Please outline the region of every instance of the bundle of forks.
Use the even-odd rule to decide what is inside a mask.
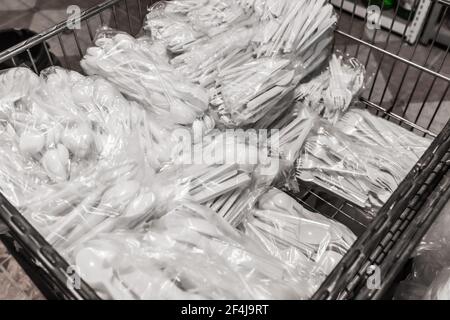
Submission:
[[[140,103],[150,111],[162,117],[166,117],[175,123],[186,125],[192,124],[198,116],[202,115],[208,106],[208,94],[206,90],[185,78],[168,63],[159,58],[155,57],[150,40],[145,37],[136,39],[125,33],[106,28],[102,28],[98,33],[95,42],[95,46],[88,49],[86,54],[80,63],[86,74],[102,76],[116,85],[124,95]]]

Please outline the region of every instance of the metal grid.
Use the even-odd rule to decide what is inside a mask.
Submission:
[[[396,22],[399,5],[395,8],[390,28],[376,30],[371,34],[366,34],[364,26],[367,20],[356,17],[355,12],[358,0],[355,0],[354,7],[349,14],[342,9],[342,4],[336,8],[340,17],[336,27],[334,48],[357,58],[364,63],[372,80],[368,85],[361,100],[374,113],[407,128],[421,133],[426,136],[436,137],[448,120],[450,111],[445,99],[449,99],[450,73],[445,62],[448,57],[450,46],[443,50],[435,48],[436,36],[426,50],[425,61],[420,60],[424,50],[418,42],[414,46],[407,45],[407,29],[414,19],[411,14],[400,36],[394,34],[393,29]],[[50,47],[44,46],[49,65],[58,65],[81,72],[79,62],[87,48],[92,44],[95,37],[95,30],[101,26],[107,24],[114,28],[136,35],[140,32],[146,9],[157,1],[151,0],[111,0],[83,12],[80,20],[82,29],[70,30],[65,20],[43,33],[0,54],[0,62],[9,61],[13,67],[18,65],[16,60],[19,55],[27,55],[29,59],[29,66],[37,72],[39,71],[32,58],[31,49],[43,43],[48,43]],[[326,192],[315,188],[308,188],[296,196],[297,200],[310,209],[318,211],[347,225],[360,237],[360,245],[370,236],[367,229],[378,230],[382,223],[375,221],[379,225],[373,226],[361,209]],[[352,257],[347,257],[343,267],[351,265],[360,267]],[[427,83],[425,91],[415,89],[422,88],[423,81]],[[397,84],[398,74],[406,74]],[[59,57],[61,61],[56,61],[52,53]],[[388,74],[383,74],[386,68],[391,70]],[[54,272],[60,272],[62,268],[55,268]],[[435,0],[447,5],[447,1]],[[391,243],[397,239],[391,236]],[[394,46],[392,39],[398,40]],[[395,90],[389,90],[392,84]],[[344,289],[352,291],[354,287]],[[430,69],[429,62],[434,62]],[[400,224],[406,228],[408,224]],[[399,197],[399,192],[393,197]],[[382,15],[385,10],[381,8]],[[381,221],[387,223],[388,219]]]

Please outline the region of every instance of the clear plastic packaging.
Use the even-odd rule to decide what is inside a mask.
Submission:
[[[358,108],[353,108],[345,113],[340,120],[336,123],[336,127],[347,135],[360,142],[371,146],[383,148],[388,151],[399,152],[405,157],[405,166],[409,169],[411,162],[417,162],[423,154],[428,148],[431,143],[431,139],[420,136],[394,123],[372,114],[369,111]]]
[[[192,81],[206,88],[210,88],[214,86],[218,74],[220,70],[249,62],[253,60],[252,53],[249,49],[251,40],[255,32],[249,25],[237,25],[211,38],[204,38],[192,43],[189,50],[171,59],[170,63],[180,72]]]
[[[179,54],[189,50],[192,44],[206,38],[210,38],[241,22],[249,18],[251,11],[237,4],[236,1],[222,0],[206,0],[204,1],[179,1],[159,2],[150,8],[148,13],[144,22],[144,30],[150,33],[152,38],[164,42],[171,53],[175,54]]]
[[[365,144],[333,127],[326,121],[321,119],[317,121],[314,132],[307,139],[297,164],[297,176],[300,180],[318,185],[361,207],[366,208],[369,213],[374,214],[388,199],[415,164],[417,160],[411,160],[403,158],[401,151],[395,152],[377,146]]]
[[[28,70],[12,69],[6,72],[8,76],[28,73],[34,85],[27,92],[22,91],[20,95],[13,93],[0,98],[4,117],[0,124],[1,139],[0,152],[0,190],[30,221],[50,243],[59,248],[74,241],[108,217],[117,217],[127,212],[117,225],[129,225],[147,212],[154,198],[146,188],[147,181],[151,181],[154,171],[145,157],[148,145],[143,142],[145,133],[139,116],[145,111],[135,103],[128,102],[112,84],[101,78],[89,77],[59,68],[50,68],[42,71],[40,78]],[[26,83],[21,77],[12,77],[17,88]]]
[[[208,106],[208,94],[206,90],[185,78],[155,52],[152,48],[155,44],[147,37],[136,39],[125,33],[106,28],[102,28],[97,34],[94,47],[89,48],[81,63],[82,67],[87,74],[94,75],[100,75],[117,85],[122,93],[145,106],[150,112],[160,117],[164,117],[178,124],[192,124],[198,116],[202,115]]]
[[[331,272],[357,238],[349,229],[341,224],[316,213],[309,211],[288,195],[276,189],[270,189],[259,198],[255,207],[243,225],[246,234],[264,247],[267,252],[295,268],[301,274],[310,273],[309,281],[314,288],[318,288],[326,276]]]
[[[261,25],[258,29],[258,33],[254,40],[257,44],[256,52],[258,56],[271,56],[283,54],[291,54],[300,58],[304,58],[305,53],[324,38],[330,40],[328,33],[334,26],[337,21],[333,6],[325,0],[303,0],[299,1],[281,0],[275,1],[266,1]],[[303,59],[303,63],[307,62]]]
[[[306,139],[309,135],[314,125],[317,121],[316,116],[306,107],[300,103],[296,103],[291,113],[289,113],[287,117],[280,119],[278,123],[276,123],[274,128],[278,129],[279,143],[279,149],[274,152],[281,157],[280,158],[287,161],[293,165],[300,155],[300,152]]]
[[[231,227],[215,213],[201,206],[187,203],[176,207],[161,218],[150,223],[144,230],[132,232],[118,232],[110,234],[100,234],[94,239],[76,248],[71,254],[71,259],[78,267],[83,278],[105,298],[126,299],[293,299],[306,298],[313,293],[307,279],[308,275],[301,277],[292,272],[292,268],[281,261],[269,255],[250,239]]]
[[[43,71],[40,78],[28,70],[19,68],[7,71],[5,75],[24,73],[29,79],[14,78],[10,84],[18,88],[29,81],[33,83],[29,90],[18,95],[14,91],[2,97],[2,129],[5,133],[2,137],[4,141],[1,152],[3,157],[9,161],[3,164],[10,167],[5,172],[12,184],[18,186],[18,193],[22,193],[29,186],[43,184],[62,183],[78,176],[102,158],[108,158],[117,148],[121,138],[127,131],[127,117],[137,107],[127,102],[112,85],[103,79],[95,78],[86,78],[76,72],[64,70],[60,68],[51,68]],[[7,192],[8,196],[18,206],[21,202],[14,192]],[[31,178],[27,182],[26,177]]]
[[[254,124],[267,116],[275,119],[289,107],[294,99],[294,88],[326,59],[332,38],[330,33],[336,21],[332,6],[324,1],[292,1],[278,0],[273,2],[259,1],[222,1],[210,0],[199,3],[188,1],[177,1],[159,5],[149,13],[147,23],[150,27],[155,24],[156,39],[162,39],[164,31],[168,33],[168,49],[173,51],[172,39],[181,47],[174,46],[182,53],[171,59],[171,64],[191,80],[210,90],[210,100],[211,110],[221,124],[227,127],[240,127]],[[179,27],[185,30],[179,33],[173,30]],[[315,15],[320,16],[319,20],[312,19]],[[202,35],[194,34],[199,31]]]
[[[449,248],[450,244],[450,213],[448,204],[424,237],[414,253],[413,258],[412,270],[408,278],[399,284],[395,293],[394,298],[400,300],[404,299],[407,300],[417,299],[424,300],[450,300],[450,252]]]
[[[215,131],[192,146],[185,146],[175,155],[171,164],[167,164],[154,178],[155,194],[160,204],[159,211],[163,212],[168,210],[168,204],[181,202],[186,200],[206,205],[222,215],[232,226],[237,226],[242,219],[246,209],[252,206],[252,202],[256,199],[261,191],[269,187],[278,172],[278,159],[270,157],[266,139],[258,142],[258,136],[252,132],[239,132],[231,131],[225,132]]]
[[[218,111],[221,117],[222,121],[228,122],[228,126],[243,126],[255,123],[265,116],[270,112],[273,114],[280,114],[291,105],[293,98],[293,91],[297,80],[295,70],[291,68],[291,63],[289,59],[274,58],[260,58],[244,64],[240,64],[232,67],[224,68],[217,75],[215,95],[212,104]]]
[[[345,57],[338,53],[333,54],[329,62],[329,68],[319,75],[308,82],[300,85],[296,89],[296,99],[302,101],[318,114],[332,123],[336,123],[339,119],[347,110],[351,104],[358,96],[364,88],[365,68],[357,59]]]

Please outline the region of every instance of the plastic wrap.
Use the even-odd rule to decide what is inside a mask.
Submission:
[[[155,177],[155,192],[160,204],[159,210],[163,212],[168,210],[168,205],[186,200],[206,205],[216,211],[232,225],[237,226],[243,218],[247,208],[251,207],[253,202],[258,196],[261,191],[266,189],[272,182],[278,171],[278,159],[270,156],[266,140],[257,141],[258,137],[248,132],[237,132],[233,131],[223,132],[215,131],[192,146],[185,145],[186,149],[181,149],[174,157],[172,163],[167,165]]]
[[[180,72],[188,78],[206,88],[210,88],[214,86],[217,75],[222,68],[237,66],[252,61],[252,53],[249,49],[250,43],[255,31],[249,25],[237,25],[211,38],[201,39],[192,43],[189,50],[173,58],[170,63]]]
[[[416,163],[403,158],[400,152],[396,152],[372,145],[364,144],[334,128],[326,120],[318,120],[314,132],[306,141],[297,165],[297,176],[300,180],[318,185],[361,207],[366,208],[369,213],[374,214],[388,199]]]
[[[286,188],[293,191],[298,191],[299,187],[295,175],[295,162],[299,157],[305,141],[309,135],[313,127],[316,122],[317,116],[301,103],[297,102],[276,120],[272,122],[267,122],[261,125],[265,128],[269,128],[272,134],[270,139],[275,139],[278,143],[272,143],[270,150],[270,155],[278,157],[279,161],[279,168],[277,177],[274,180],[273,185],[279,187]]]
[[[261,1],[224,1],[208,0],[200,3],[188,1],[176,1],[158,5],[151,9],[147,19],[147,25],[157,39],[165,42],[168,50],[180,54],[171,59],[171,64],[188,78],[210,90],[210,101],[211,109],[221,123],[227,127],[240,127],[254,124],[268,116],[274,120],[289,107],[294,99],[294,89],[300,81],[316,69],[327,57],[332,38],[330,32],[336,21],[332,6],[324,1],[291,1],[279,0],[271,2]],[[312,19],[317,15],[319,20]]]
[[[362,143],[394,152],[399,152],[404,155],[406,168],[410,167],[411,163],[417,162],[431,144],[431,139],[422,137],[394,123],[372,114],[369,111],[357,108],[349,110],[336,124],[336,127],[347,135],[361,142]]]
[[[123,94],[141,103],[152,113],[179,124],[192,124],[196,118],[204,113],[208,106],[208,94],[204,89],[185,78],[151,49],[154,44],[146,37],[136,39],[125,33],[106,28],[102,28],[97,34],[94,47],[89,48],[80,64],[86,73],[93,75],[101,75],[116,85]]]
[[[152,39],[163,41],[166,45],[168,50],[174,54],[179,54],[189,50],[191,45],[198,40],[207,38],[216,35],[248,18],[251,13],[250,9],[246,10],[235,1],[213,0],[207,0],[203,1],[179,1],[159,2],[150,8],[144,23],[144,30],[150,33]]]
[[[289,114],[275,123],[274,128],[278,129],[279,143],[279,148],[274,152],[279,155],[281,159],[285,160],[292,164],[297,160],[300,155],[300,152],[306,139],[309,135],[312,129],[317,120],[314,114],[310,112],[309,108],[300,103],[297,103]]]
[[[397,288],[394,297],[396,299],[444,300],[450,300],[450,227],[450,213],[448,204],[423,238],[413,254],[413,262],[411,272],[407,279],[400,283]]]
[[[14,98],[15,93],[5,94],[2,99],[3,119],[2,123],[3,141],[1,153],[5,161],[3,174],[10,177],[4,185],[17,186],[17,192],[5,192],[16,206],[21,203],[18,195],[28,191],[28,186],[32,190],[40,184],[62,183],[78,176],[102,158],[107,158],[117,149],[120,138],[127,129],[126,116],[133,108],[112,85],[102,79],[85,78],[78,73],[57,68],[45,69],[40,78],[28,70],[19,68],[7,71],[6,75],[24,73],[33,83],[28,92]],[[18,78],[11,83],[19,88],[24,83],[28,83]],[[4,101],[14,99],[9,104]]]
[[[259,198],[257,204],[249,217],[243,224],[245,233],[263,246],[267,252],[295,268],[300,274],[309,273],[311,286],[317,289],[325,278],[339,262],[356,239],[355,235],[343,225],[314,212],[308,210],[286,194],[276,189],[271,189]]]
[[[329,68],[319,75],[308,82],[297,87],[295,93],[296,99],[301,101],[310,106],[312,110],[319,114],[334,124],[342,116],[364,88],[365,67],[354,58],[345,58],[340,54],[333,54],[329,62]]]
[[[146,229],[139,232],[123,232],[101,235],[77,248],[72,252],[71,257],[85,280],[105,298],[126,299],[291,299],[306,298],[313,293],[307,279],[308,275],[295,277],[291,267],[265,253],[260,247],[244,235],[232,228],[219,216],[203,207],[191,204],[184,204],[174,209],[159,219],[151,222]]]
[[[257,44],[256,52],[258,56],[270,56],[282,54],[292,54],[300,58],[305,58],[305,54],[311,47],[325,39],[331,42],[331,38],[328,33],[334,26],[337,20],[332,7],[326,0],[303,0],[299,1],[281,0],[275,1],[266,1],[265,3],[261,26],[258,30],[258,33],[254,40]],[[303,63],[307,62],[303,59]]]
[[[145,187],[155,172],[147,160],[148,146],[144,141],[145,133],[140,117],[145,111],[136,104],[128,102],[113,85],[101,78],[89,77],[59,68],[51,68],[43,71],[38,79],[30,70],[14,69],[7,71],[11,74],[28,73],[35,86],[19,95],[5,95],[1,103],[4,116],[0,124],[1,139],[0,152],[0,190],[30,221],[50,243],[61,249],[61,240],[65,245],[72,243],[109,216],[116,217],[126,214],[116,225],[128,225],[147,212],[154,198]],[[23,83],[17,83],[17,89]]]
[[[222,121],[229,126],[243,126],[252,124],[258,121],[269,113],[276,114],[280,114],[291,105],[293,98],[293,91],[298,79],[289,59],[283,58],[261,58],[246,63],[228,67],[224,67],[217,75],[216,86],[211,104],[218,112]]]

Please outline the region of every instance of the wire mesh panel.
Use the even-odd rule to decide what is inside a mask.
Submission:
[[[324,190],[303,185],[301,192],[295,195],[296,199],[306,207],[342,222],[360,236],[357,243],[320,289],[315,298],[353,297],[365,277],[367,265],[375,262],[382,264],[391,249],[419,212],[424,201],[442,177],[442,173],[446,168],[442,160],[448,148],[450,126],[444,127],[450,117],[450,46],[442,47],[436,45],[437,36],[425,45],[419,42],[419,34],[424,25],[416,26],[428,13],[431,3],[421,0],[415,0],[415,9],[407,17],[399,18],[400,2],[388,12],[382,5],[378,11],[382,18],[379,28],[373,28],[367,10],[367,4],[362,0],[330,0],[335,6],[340,17],[336,27],[334,48],[358,59],[366,66],[369,78],[361,99],[369,110],[398,124],[427,136],[437,137],[434,143],[387,203],[374,221],[370,221],[362,209]],[[66,68],[81,71],[79,62],[89,46],[93,43],[97,29],[104,25],[136,35],[140,33],[146,9],[157,1],[151,0],[111,0],[83,12],[80,18],[72,23],[79,23],[80,28],[72,29],[70,22],[64,21],[43,33],[0,54],[0,62],[8,61],[15,66],[24,63],[37,72],[41,69],[33,58],[33,48],[46,43],[44,47],[48,65],[60,65]],[[8,204],[5,216],[9,223],[9,227],[15,227],[12,217],[19,214]],[[445,6],[436,34],[443,28],[448,9],[446,1],[438,1]],[[54,279],[64,279],[63,268],[52,268],[48,263],[47,268],[55,274]],[[92,292],[88,289],[86,294],[66,293],[72,297],[92,297]],[[50,256],[59,257],[51,247],[46,246],[47,253],[51,252]],[[24,232],[18,232],[24,244],[28,241]],[[29,230],[34,230],[23,218],[21,222]]]

